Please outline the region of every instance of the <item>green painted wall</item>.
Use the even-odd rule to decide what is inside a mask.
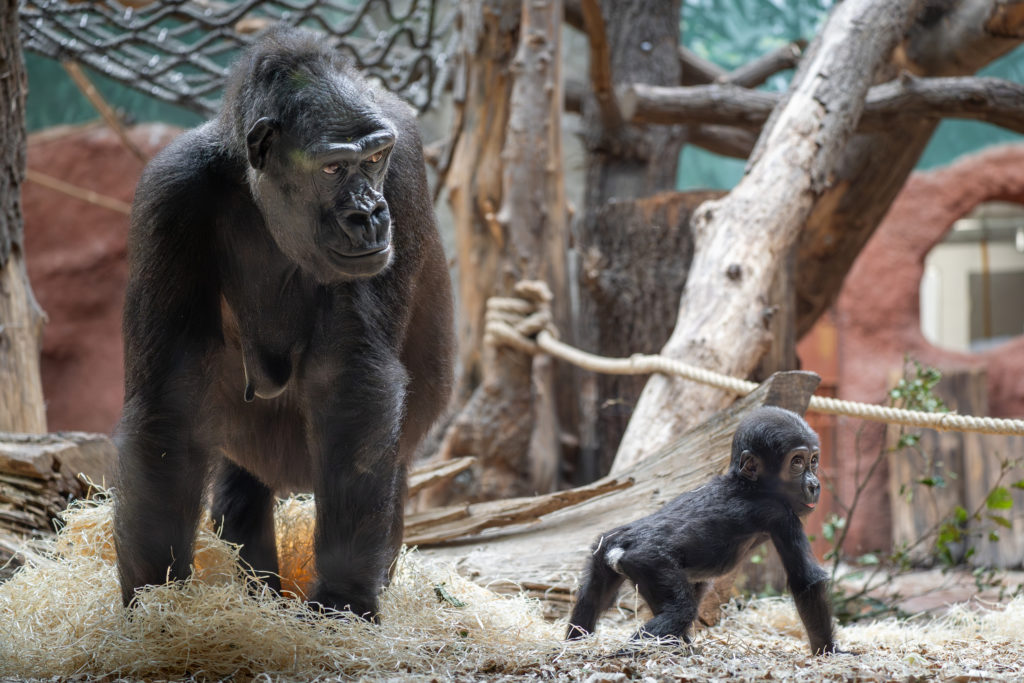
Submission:
[[[32,132],[56,125],[82,123],[98,119],[99,115],[92,105],[80,91],[59,62],[33,53],[25,53],[29,84],[26,117],[27,129]],[[86,68],[86,74],[109,104],[120,111],[129,122],[161,121],[190,128],[203,120],[201,116],[190,111],[161,101],[137,91],[125,87]]]

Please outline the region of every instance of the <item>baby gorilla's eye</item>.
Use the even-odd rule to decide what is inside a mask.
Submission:
[[[339,171],[341,167],[339,163],[330,163],[322,166],[322,172],[328,174],[335,174]]]
[[[366,159],[370,163],[374,163],[374,164],[379,162],[383,159],[384,155],[384,151],[378,151]]]
[[[803,468],[804,464],[804,457],[799,455],[793,458],[790,465],[794,468]]]

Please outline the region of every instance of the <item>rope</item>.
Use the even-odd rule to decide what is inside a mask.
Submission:
[[[675,376],[718,388],[743,397],[758,388],[758,384],[701,368],[659,355],[636,354],[628,358],[610,358],[589,353],[564,343],[557,338],[550,311],[551,294],[544,283],[532,281],[517,283],[515,293],[522,298],[494,297],[488,300],[485,317],[485,341],[493,345],[504,345],[532,355],[545,353],[583,369],[604,374],[632,375],[657,373]],[[1024,420],[972,416],[952,413],[929,413],[856,402],[815,395],[811,397],[808,410],[820,413],[855,417],[868,420],[947,431],[953,430],[1005,435],[1024,435]]]

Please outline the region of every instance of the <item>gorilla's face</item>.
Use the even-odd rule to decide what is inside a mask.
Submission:
[[[387,267],[393,256],[390,212],[383,194],[383,186],[396,133],[388,123],[368,115],[354,125],[350,119],[337,126],[325,121],[318,131],[305,132],[267,118],[258,119],[247,135],[250,166],[250,184],[271,235],[286,256],[322,283],[328,283],[376,275]]]

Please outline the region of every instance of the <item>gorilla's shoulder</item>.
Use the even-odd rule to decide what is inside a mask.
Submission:
[[[143,199],[148,203],[187,202],[190,195],[194,201],[198,194],[206,194],[212,189],[211,182],[225,173],[233,164],[229,153],[220,141],[220,137],[214,129],[217,121],[211,121],[198,127],[185,131],[151,159],[141,176],[136,192],[136,203]]]

